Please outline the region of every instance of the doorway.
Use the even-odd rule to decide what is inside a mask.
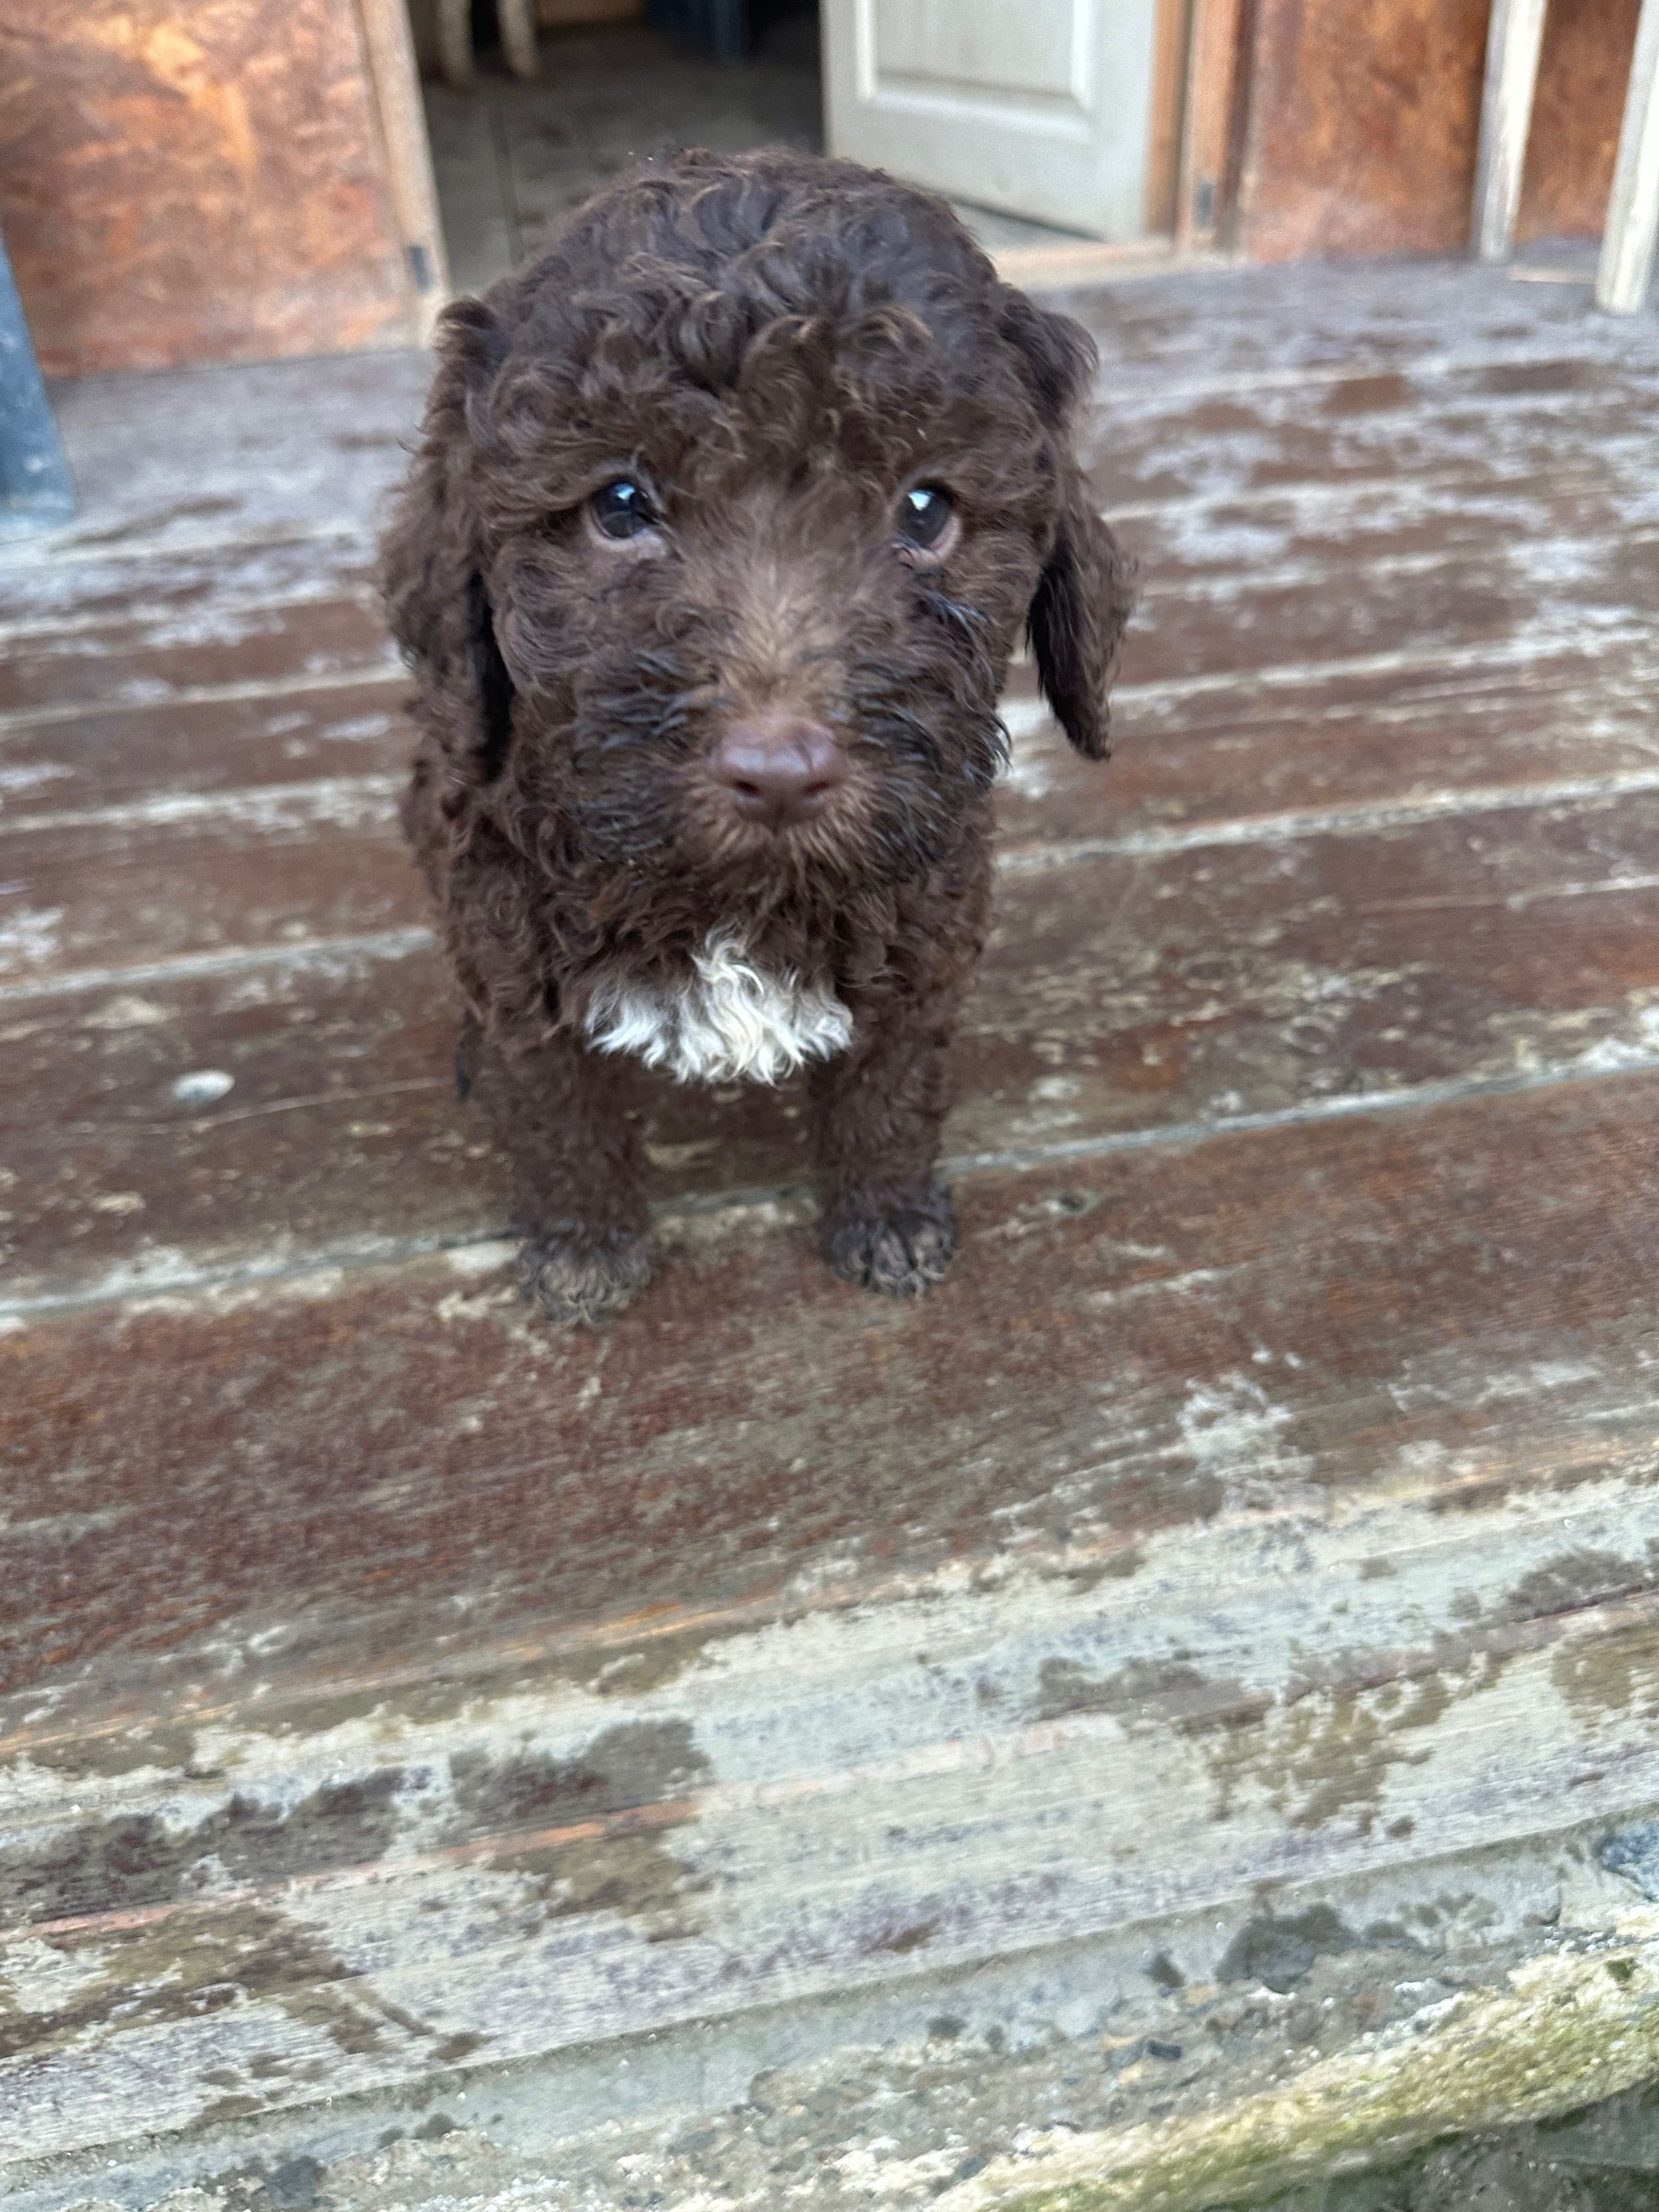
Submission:
[[[473,293],[540,249],[570,210],[635,161],[678,145],[707,145],[732,153],[779,142],[817,152],[824,148],[821,27],[817,0],[750,0],[746,52],[734,59],[650,19],[674,15],[637,0],[544,0],[535,79],[518,80],[508,71],[491,7],[474,6],[475,68],[471,87],[459,90],[441,81],[418,8],[411,9],[422,53],[423,99],[453,290]],[[1078,234],[958,202],[958,213],[992,252],[1066,242]]]

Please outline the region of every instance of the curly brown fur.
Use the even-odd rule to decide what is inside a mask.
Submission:
[[[555,1317],[587,1321],[626,1302],[647,1279],[647,1217],[617,1046],[690,1037],[696,1008],[784,1005],[808,1058],[825,1256],[846,1277],[902,1296],[939,1278],[955,1246],[950,1199],[934,1179],[951,1035],[987,928],[990,787],[1006,754],[996,706],[1013,646],[1028,629],[1044,692],[1079,751],[1105,757],[1106,696],[1129,603],[1127,565],[1092,508],[1072,447],[1073,417],[1095,365],[1087,334],[1005,285],[944,204],[877,173],[780,149],[736,158],[693,152],[633,173],[592,200],[541,258],[447,314],[422,443],[386,544],[385,585],[394,633],[415,670],[421,742],[404,818],[435,899],[467,1016],[462,1060],[514,1166],[526,1284]],[[649,523],[619,538],[614,509],[630,500]],[[936,546],[916,543],[921,510],[934,519],[949,510]]]

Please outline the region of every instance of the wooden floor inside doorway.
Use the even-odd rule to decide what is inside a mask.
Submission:
[[[965,1024],[950,1148],[965,1232],[956,1277],[923,1304],[888,1306],[830,1279],[811,1254],[793,1097],[665,1093],[650,1137],[663,1260],[640,1306],[598,1334],[549,1335],[512,1293],[499,1165],[452,1091],[442,976],[393,816],[409,740],[371,583],[374,513],[419,408],[426,362],[388,356],[82,384],[59,395],[86,511],[50,544],[0,547],[0,1067],[4,1263],[0,1277],[0,1954],[17,1966],[0,2027],[1,2170],[700,2020],[931,1976],[1207,1905],[1229,1930],[1278,1884],[1334,1879],[1658,1802],[1659,1184],[1659,325],[1597,318],[1584,286],[1423,265],[1168,276],[1070,298],[1101,340],[1095,481],[1145,575],[1107,771],[1071,758],[1018,672],[994,948]]]

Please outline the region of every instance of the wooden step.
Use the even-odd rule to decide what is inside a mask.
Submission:
[[[830,1281],[767,1209],[690,1231],[628,1333],[550,1340],[473,1263],[297,1280],[283,1296],[96,1309],[0,1339],[28,1425],[10,1525],[13,1808],[0,1875],[14,1938],[66,1960],[76,1994],[24,2023],[15,2088],[40,2151],[88,2142],[137,2066],[166,2128],[217,2109],[228,2069],[245,2111],[386,2083],[433,2062],[506,2057],[1054,1942],[1200,1905],[1273,1878],[1340,1876],[1623,1811],[1659,1795],[1644,1691],[1656,1644],[1650,1285],[1659,1255],[1650,1078],[1610,1079],[968,1180],[969,1267],[926,1310],[884,1309]],[[109,2018],[96,1989],[119,1984],[137,2001]]]

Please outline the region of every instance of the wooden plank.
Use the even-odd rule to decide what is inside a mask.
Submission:
[[[395,668],[380,609],[367,593],[343,599],[215,608],[197,617],[183,612],[176,620],[141,618],[86,629],[72,628],[16,639],[0,662],[0,713],[27,720],[65,720],[82,708],[124,701],[144,706],[210,687],[259,685],[283,680],[365,677]]]
[[[1146,228],[1147,231],[1172,236],[1176,231],[1187,88],[1196,0],[1158,0],[1153,32],[1146,182]]]
[[[1250,256],[1459,254],[1468,241],[1489,12],[1484,0],[1261,0],[1249,49],[1250,98],[1237,244]],[[1538,71],[1538,125],[1528,141],[1523,113],[1510,133],[1513,173],[1503,197],[1510,208],[1524,146],[1528,174],[1520,226],[1523,235],[1593,235],[1600,229],[1635,12],[1631,0],[1591,9],[1558,7],[1549,11]],[[1378,58],[1377,66],[1355,70],[1354,55]],[[1538,35],[1528,10],[1530,44]]]
[[[1314,392],[1297,380],[1260,392],[1188,392],[1177,423],[1159,420],[1155,438],[1135,441],[1123,402],[1104,406],[1085,444],[1097,485],[1108,506],[1204,497],[1217,500],[1244,492],[1451,474],[1489,488],[1547,472],[1574,441],[1590,439],[1609,484],[1629,481],[1642,441],[1651,436],[1652,381],[1646,368],[1638,368],[1627,390],[1628,411],[1614,404],[1599,430],[1587,410],[1576,422],[1573,393],[1601,378],[1592,365],[1559,357],[1522,364],[1498,363],[1439,384],[1437,377],[1390,386],[1386,371],[1367,381],[1346,376],[1312,380]]]
[[[356,0],[378,116],[388,188],[416,307],[415,337],[429,343],[437,316],[450,292],[447,251],[421,95],[418,69],[409,14],[404,0]]]
[[[1151,276],[1133,283],[1079,289],[1062,303],[1103,338],[1114,375],[1136,389],[1158,386],[1169,395],[1223,380],[1397,369],[1413,373],[1435,362],[1514,361],[1564,351],[1607,362],[1651,360],[1659,336],[1643,325],[1609,328],[1577,286],[1527,286],[1459,260],[1357,268],[1254,264]],[[1451,250],[1461,254],[1468,216],[1468,196],[1459,194],[1459,233]]]
[[[1659,1786],[1641,1695],[1656,1644],[1650,1283],[1659,1250],[1650,1079],[1619,1079],[973,1181],[969,1250],[997,1256],[924,1311],[875,1306],[811,1270],[799,1241],[750,1218],[710,1224],[636,1313],[605,1336],[547,1339],[476,1274],[373,1273],[279,1297],[108,1308],[0,1338],[31,1425],[13,1519],[15,1807],[0,1853],[14,1940],[47,1966],[5,2076],[33,2154],[99,2142],[142,2075],[161,2130],[220,2112],[228,2069],[243,2113],[318,2100],[453,2064],[482,2064],[830,1989],[848,1990],[1247,1898],[1257,1883],[1348,1876],[1635,1808]]]
[[[1199,580],[1230,580],[1234,591],[1251,592],[1261,572],[1317,563],[1332,580],[1345,580],[1371,561],[1420,559],[1420,574],[1470,555],[1488,561],[1500,544],[1613,536],[1659,525],[1659,492],[1625,465],[1635,456],[1622,442],[1605,457],[1589,441],[1568,437],[1554,464],[1540,471],[1497,478],[1459,466],[1427,466],[1413,475],[1354,479],[1317,479],[1243,492],[1157,501],[1121,501],[1105,507],[1105,514],[1140,562],[1139,588],[1144,601]]]
[[[1434,505],[1395,504],[1407,527],[1391,545],[1385,521],[1351,533],[1348,516],[1306,508],[1312,527],[1297,530],[1299,466],[1264,453],[1256,428],[1222,404],[1195,410],[1209,418],[1207,440],[1159,445],[1137,482],[1121,453],[1102,475],[1129,550],[1147,547],[1148,578],[1123,664],[1126,684],[1351,657],[1384,646],[1398,659],[1513,635],[1539,639],[1548,624],[1650,629],[1650,589],[1659,549],[1659,506],[1650,488],[1589,487],[1578,502],[1587,528],[1569,533],[1547,486],[1537,501],[1504,484],[1500,458],[1473,511],[1492,518],[1487,543],[1473,524],[1448,547],[1435,543]],[[76,720],[84,707],[148,708],[218,690],[370,679],[396,669],[371,587],[341,560],[342,597],[244,589],[160,591],[158,603],[122,618],[20,624],[0,660],[0,743],[17,728]],[[1350,424],[1320,440],[1328,482],[1373,474],[1388,434]],[[1140,512],[1142,503],[1170,504],[1191,488],[1207,505],[1164,523]],[[1243,574],[1218,558],[1227,536],[1245,532],[1258,556]],[[1244,499],[1254,487],[1267,495],[1258,519],[1211,512]],[[1197,569],[1160,575],[1158,558],[1184,543]],[[1629,445],[1645,444],[1646,415],[1630,422]],[[1539,427],[1540,447],[1559,434]]]
[[[207,0],[182,11],[174,0],[91,0],[67,14],[10,0],[0,15],[7,96],[0,106],[0,210],[45,368],[58,374],[408,343],[414,334],[411,303],[355,13],[335,0],[299,0],[278,9]]]
[[[0,820],[9,825],[42,815],[185,805],[248,790],[379,775],[402,776],[412,743],[404,708],[409,688],[401,669],[364,680],[279,683],[240,692],[223,686],[206,698],[148,707],[102,707],[58,720],[36,721],[6,731],[0,750]]]
[[[1595,290],[1598,306],[1612,313],[1637,313],[1645,302],[1659,241],[1659,11],[1651,0],[1644,1],[1633,56]]]
[[[252,794],[204,818],[162,802],[137,824],[106,817],[90,825],[40,830],[19,845],[0,841],[9,872],[0,895],[0,984],[32,985],[92,969],[116,974],[125,967],[254,952],[418,926],[429,920],[428,902],[397,829],[395,809],[402,777],[362,777]]]
[[[1395,822],[1187,834],[1133,833],[1010,855],[991,956],[964,1024],[951,1149],[969,1155],[1196,1124],[1443,1082],[1485,1082],[1652,1057],[1659,963],[1652,853],[1659,806],[1650,773],[1634,787],[1465,815],[1431,805]],[[483,1133],[452,1102],[446,988],[424,929],[93,974],[64,993],[13,986],[1,1030],[14,1171],[6,1297],[15,1302],[139,1286],[496,1234],[503,1218],[499,1166]],[[802,1171],[794,1092],[683,1091],[641,1078],[661,1200],[798,1182]],[[222,1086],[205,1101],[190,1085],[203,1070]]]
[[[1007,717],[1016,733],[1009,775],[999,792],[998,816],[1006,851],[1060,835],[1273,824],[1293,831],[1297,816],[1331,810],[1455,809],[1461,796],[1482,805],[1506,790],[1519,802],[1531,787],[1644,777],[1656,761],[1655,655],[1640,640],[1599,648],[1456,653],[1404,668],[1379,655],[1376,665],[1305,670],[1292,682],[1273,669],[1228,684],[1126,686],[1115,709],[1115,754],[1107,774],[1075,756],[1025,693],[1007,702]]]
[[[423,923],[429,916],[395,819],[410,746],[399,685],[216,704],[133,719],[156,750],[134,750],[125,723],[51,723],[8,753],[0,780],[0,990],[93,972],[112,988],[121,970],[223,953],[245,954]],[[1106,773],[1066,746],[1024,667],[1004,708],[1015,749],[997,804],[1006,863],[1029,867],[1043,847],[1183,830],[1192,838],[1303,834],[1332,814],[1350,834],[1370,809],[1413,817],[1651,787],[1659,769],[1653,696],[1659,647],[1613,634],[1595,649],[1455,653],[1412,666],[1310,668],[1293,684],[1275,668],[1218,684],[1196,679],[1125,685],[1117,706],[1118,757]],[[153,794],[143,779],[160,768],[170,781]]]
[[[118,634],[121,624],[151,623],[161,639],[176,632],[181,617],[199,617],[221,610],[239,615],[262,605],[298,605],[356,595],[369,598],[374,589],[374,553],[371,541],[349,523],[325,524],[303,534],[155,551],[137,560],[118,550],[101,559],[94,552],[68,558],[57,548],[29,566],[3,572],[4,613],[0,623],[0,651],[9,656],[15,645],[58,631]]]
[[[1547,9],[1534,106],[1534,120],[1516,228],[1519,240],[1594,239],[1603,230],[1641,0],[1603,0],[1593,9],[1558,4]]]
[[[24,581],[88,556],[100,562],[148,558],[165,548],[205,550],[357,529],[368,539],[386,492],[407,465],[404,441],[417,421],[433,367],[428,354],[410,349],[325,359],[252,363],[191,371],[184,406],[176,380],[149,376],[84,377],[64,386],[53,397],[82,504],[75,525],[55,536],[46,551],[0,548],[0,568],[8,598]]]
[[[1244,579],[1219,577],[1211,590],[1196,580],[1145,592],[1133,623],[1122,661],[1125,688],[1279,670],[1292,682],[1301,670],[1384,653],[1403,671],[1445,652],[1507,644],[1527,651],[1572,647],[1593,623],[1612,636],[1644,640],[1653,633],[1648,594],[1659,577],[1659,531],[1644,527],[1608,544],[1558,543],[1511,545],[1488,555],[1388,556],[1332,572],[1317,558],[1262,568]]]
[[[1545,0],[1494,0],[1488,27],[1474,194],[1472,248],[1475,259],[1488,264],[1505,261],[1512,252],[1545,21]]]
[[[1182,252],[1202,252],[1212,247],[1231,212],[1228,204],[1236,123],[1240,98],[1239,64],[1244,13],[1243,0],[1194,0],[1189,42],[1175,216],[1176,244]]]

